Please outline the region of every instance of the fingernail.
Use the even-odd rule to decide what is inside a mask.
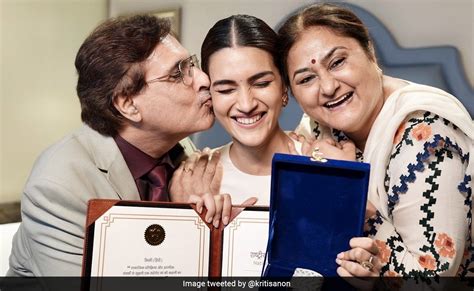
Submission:
[[[203,206],[201,206],[203,205],[199,206],[197,210],[199,214],[201,214],[203,209]]]
[[[219,220],[216,219],[216,221],[215,219],[213,224],[215,228],[218,228],[219,226]]]
[[[229,217],[227,216],[226,215],[223,219],[223,224],[226,225],[229,223]]]
[[[341,260],[339,259],[334,260],[336,261],[336,263],[340,265],[341,264]]]
[[[342,259],[344,257],[344,253],[342,252],[337,254],[337,258]]]
[[[207,217],[206,220],[207,223],[211,223],[212,221],[212,217]]]

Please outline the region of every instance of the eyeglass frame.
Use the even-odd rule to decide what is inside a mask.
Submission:
[[[180,78],[182,82],[185,86],[188,86],[192,84],[193,78],[194,80],[193,68],[196,67],[200,70],[200,66],[199,61],[195,53],[192,55],[179,61],[178,64],[178,68],[179,76],[175,78]],[[147,84],[158,82],[169,81],[171,77],[177,73],[171,73],[169,74],[146,81]],[[190,66],[188,75],[183,72],[183,65],[187,62],[189,62]],[[187,84],[186,84],[185,80],[185,76],[189,77],[191,81],[191,83]]]

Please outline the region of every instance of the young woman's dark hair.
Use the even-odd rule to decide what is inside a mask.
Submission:
[[[264,50],[270,54],[276,67],[278,68],[278,54],[276,45],[277,39],[277,33],[263,21],[253,16],[245,15],[234,15],[219,21],[210,29],[205,38],[201,48],[201,56],[202,68],[205,73],[209,74],[209,60],[212,54],[221,49],[240,46],[245,47],[253,47]]]
[[[90,127],[104,135],[114,136],[122,125],[123,117],[113,105],[114,98],[119,95],[130,97],[136,95],[146,86],[144,69],[142,65],[152,52],[161,39],[170,33],[170,24],[168,20],[160,19],[150,15],[138,15],[129,17],[121,17],[108,20],[94,30],[81,46],[76,56],[75,65],[78,75],[77,92],[81,106],[81,118]]]
[[[288,85],[288,78],[286,74],[288,53],[302,32],[313,26],[323,26],[328,28],[338,35],[353,38],[359,43],[370,59],[375,61],[375,56],[371,40],[367,28],[359,18],[350,10],[344,7],[327,3],[320,3],[312,5],[301,10],[287,19],[278,31],[278,49],[280,54],[281,70],[284,74],[284,78]]]

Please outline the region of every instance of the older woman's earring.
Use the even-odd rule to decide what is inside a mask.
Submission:
[[[282,98],[282,101],[283,107],[286,107],[289,101],[288,95],[289,94],[285,93]]]

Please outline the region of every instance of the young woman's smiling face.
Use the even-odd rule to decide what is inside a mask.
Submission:
[[[288,75],[293,93],[302,108],[310,117],[327,126],[341,130],[360,138],[368,133],[383,104],[382,74],[375,61],[375,57],[369,55],[354,38],[340,36],[327,27],[316,26],[308,28],[300,34],[297,40],[289,51],[287,62]]]
[[[209,60],[209,74],[211,81],[211,93],[214,112],[217,119],[232,137],[234,142],[249,146],[259,146],[266,142],[279,129],[278,120],[282,107],[282,99],[285,93],[280,74],[274,63],[271,54],[261,49],[250,47],[232,47],[222,49],[213,54]]]

